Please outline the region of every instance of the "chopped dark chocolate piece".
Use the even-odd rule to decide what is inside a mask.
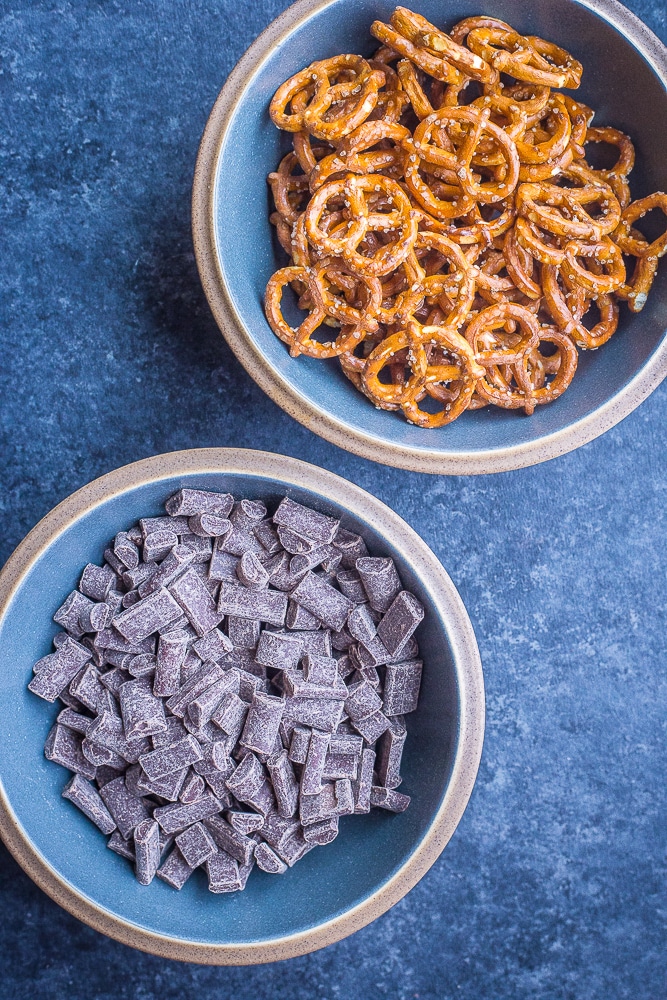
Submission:
[[[167,727],[162,699],[154,696],[151,681],[145,678],[139,678],[124,683],[119,690],[120,707],[126,739],[130,742],[139,738],[152,735],[156,733],[166,731]]]
[[[334,783],[338,815],[347,815],[354,813],[354,799],[352,786],[352,782],[348,779],[337,779]]]
[[[299,802],[299,813],[302,826],[307,826],[338,815],[338,803],[336,797],[334,783],[327,782],[322,784],[322,789],[318,794],[312,795],[301,794]]]
[[[365,603],[368,599],[366,592],[360,577],[356,569],[339,569],[336,575],[337,581],[342,592],[351,600],[356,604]]]
[[[216,845],[210,833],[201,822],[197,822],[175,836],[175,843],[187,864],[193,869],[201,865],[217,851]]]
[[[156,654],[148,653],[134,655],[129,653],[130,658],[127,667],[128,672],[134,677],[153,677],[155,673],[157,659]]]
[[[333,541],[334,546],[340,550],[342,554],[342,564],[345,569],[355,569],[357,559],[367,556],[368,552],[365,542],[361,536],[340,527]]]
[[[366,680],[349,688],[349,694],[345,702],[345,710],[354,724],[382,708],[382,701],[373,688]]]
[[[262,590],[268,586],[269,578],[269,574],[255,553],[247,550],[239,559],[236,570],[239,581],[244,586],[252,590]]]
[[[136,877],[140,884],[147,885],[151,883],[159,867],[161,854],[158,823],[151,819],[145,819],[134,829],[135,865]]]
[[[333,841],[338,834],[339,830],[339,823],[338,816],[333,817],[316,822],[304,827],[303,835],[307,843],[314,846],[323,846]]]
[[[378,625],[377,630],[378,636],[389,653],[397,656],[424,617],[424,607],[409,591],[401,591],[396,597]],[[363,637],[357,635],[363,642]]]
[[[257,864],[260,869],[271,874],[284,874],[288,867],[272,849],[263,840],[255,846],[254,858]]]
[[[71,682],[82,667],[90,658],[90,650],[68,637],[55,652],[42,657],[34,666],[35,674],[28,686],[29,690],[48,701],[53,703],[59,695]]]
[[[211,721],[236,742],[244,727],[249,705],[236,694],[230,693],[225,696],[211,717]]]
[[[204,726],[210,720],[223,699],[228,694],[238,694],[239,686],[239,672],[233,668],[226,671],[221,678],[216,681],[202,692],[188,704],[188,714],[194,725],[198,727]]]
[[[270,520],[264,520],[255,524],[252,529],[252,533],[269,555],[274,555],[280,551],[282,547],[276,530]]]
[[[177,847],[174,847],[166,860],[161,864],[156,873],[157,877],[175,889],[180,890],[186,882],[194,870],[183,857]]]
[[[163,516],[159,517],[145,518],[139,520],[139,524],[144,542],[153,533],[165,530],[171,531],[179,535],[189,531],[188,520],[186,516]]]
[[[194,560],[197,553],[193,548],[183,544],[179,544],[172,549],[159,565],[157,571],[138,586],[139,594],[143,600],[162,588],[169,588],[182,574],[186,572]]]
[[[132,570],[139,564],[139,552],[137,546],[129,536],[127,532],[120,532],[115,536],[113,547],[114,554],[127,570]]]
[[[270,756],[267,761],[267,765],[276,801],[277,810],[282,817],[289,818],[295,815],[298,805],[299,786],[286,751],[283,750]]]
[[[291,697],[286,700],[285,707],[285,716],[303,725],[311,726],[326,732],[334,732],[341,718],[343,707],[343,702],[336,699],[314,699],[299,697]]]
[[[285,670],[282,675],[283,689],[286,695],[291,698],[299,698],[319,700],[326,699],[345,701],[348,694],[346,686],[336,671],[334,685],[320,684],[307,681],[303,672],[296,670]]]
[[[81,623],[82,615],[94,606],[94,602],[79,591],[73,591],[53,616],[53,620],[64,628],[75,639],[79,639],[87,630]]]
[[[84,569],[79,584],[79,590],[87,597],[95,601],[104,601],[112,587],[116,588],[117,577],[113,570],[108,566],[101,567],[91,564],[87,564]]]
[[[251,650],[255,650],[260,639],[261,625],[259,621],[251,619],[238,617],[234,615],[229,615],[227,619],[227,629],[229,640],[233,647]]]
[[[148,534],[143,544],[143,558],[144,562],[149,564],[161,561],[168,556],[171,551],[178,543],[178,536],[175,531],[168,529],[161,529]]]
[[[234,499],[231,494],[224,494],[208,491],[189,489],[181,489],[166,501],[165,508],[170,517],[183,516],[189,517],[199,514],[211,514],[225,519],[234,506]]]
[[[321,513],[285,497],[279,505],[273,517],[274,524],[287,527],[320,543],[328,543],[333,541],[340,527],[340,521],[334,518]]]
[[[422,661],[417,660],[407,662],[386,665],[385,680],[383,696],[383,710],[385,714],[391,716],[407,714],[417,709],[421,681]]]
[[[218,608],[219,613],[258,620],[281,627],[284,623],[287,606],[287,598],[283,593],[267,590],[253,590],[222,581],[219,595]]]
[[[216,681],[222,677],[224,672],[221,666],[215,663],[204,663],[198,670],[191,675],[175,695],[170,698],[166,704],[171,713],[181,718],[185,716],[189,703]]]
[[[265,816],[276,806],[271,786],[261,763],[253,753],[249,752],[226,782],[229,789],[238,800],[249,805],[258,812]]]
[[[394,599],[401,589],[401,585],[395,565],[391,558],[374,557],[363,557],[358,559],[355,565],[366,591],[371,607],[375,610],[383,613],[388,610]]]
[[[181,608],[169,592],[165,589],[160,589],[123,612],[114,619],[114,627],[128,640],[132,642],[138,642],[148,637],[160,627],[175,621],[181,616]]]
[[[217,847],[226,852],[240,864],[247,865],[253,856],[255,842],[247,836],[235,829],[222,817],[217,815],[205,820],[205,825]]]
[[[66,708],[61,711],[57,717],[57,723],[70,729],[85,736],[94,720],[77,712],[70,708]]]
[[[180,535],[180,543],[190,549],[195,553],[191,566],[193,568],[198,565],[202,566],[206,573],[206,568],[212,556],[213,546],[213,540],[209,537],[204,537],[191,533]]]
[[[315,795],[320,793],[322,789],[322,780],[331,734],[312,729],[306,761],[302,771],[300,787],[301,795]]]
[[[99,704],[104,692],[104,688],[100,681],[100,676],[96,667],[91,663],[83,667],[71,682],[69,686],[69,691],[73,695],[84,705],[92,711],[97,711]]]
[[[302,630],[309,630],[319,628],[321,623],[317,617],[290,599],[286,616],[286,624],[289,629]]]
[[[66,785],[61,796],[67,799],[80,809],[103,833],[108,835],[116,829],[116,824],[113,819],[98,792],[90,782],[77,773],[71,779]]]
[[[111,835],[107,843],[108,848],[122,857],[135,863],[135,852],[132,840],[125,839],[117,829]]]
[[[150,816],[149,810],[145,801],[131,793],[126,786],[125,778],[121,776],[105,784],[100,790],[100,795],[116,824],[120,833],[125,839],[129,838],[137,825]]]
[[[377,629],[376,625],[369,612],[368,606],[364,604],[360,604],[351,611],[348,617],[346,626],[348,631],[353,638],[363,643],[371,641],[375,637]]]
[[[410,802],[410,797],[394,790],[374,785],[371,789],[370,798],[371,806],[376,806],[392,812],[400,813],[406,810]]]
[[[154,750],[141,756],[139,761],[148,778],[152,780],[160,778],[175,771],[179,771],[202,758],[201,746],[191,734],[187,737],[160,750]]]
[[[81,748],[81,737],[76,731],[58,722],[53,726],[48,735],[45,743],[44,752],[46,758],[62,766],[91,780],[96,777],[96,768],[84,755]]]
[[[191,533],[201,537],[221,537],[227,534],[232,528],[231,522],[226,518],[211,514],[205,513],[191,516],[188,522]]]
[[[318,542],[311,538],[306,537],[285,526],[279,526],[277,529],[278,538],[284,550],[292,556],[306,554],[319,547]]]
[[[291,598],[316,616],[328,626],[336,631],[342,629],[354,604],[340,592],[310,571],[303,579],[292,593]]]
[[[179,770],[155,779],[149,779],[143,772],[136,783],[137,790],[141,794],[147,794],[156,795],[170,802],[176,802],[180,800],[180,793],[188,773],[188,767]]]
[[[233,641],[217,627],[207,633],[193,644],[192,648],[197,655],[202,661],[219,662],[233,647]]]
[[[244,746],[257,753],[270,754],[274,746],[285,704],[284,700],[256,691],[253,697],[247,716],[240,742]]]
[[[407,732],[404,726],[397,724],[396,720],[391,720],[392,724],[378,740],[376,766],[378,783],[386,788],[395,789],[402,783],[400,772],[401,761]]]
[[[240,833],[247,835],[251,834],[256,831],[261,830],[264,825],[265,821],[264,817],[254,812],[241,812],[230,810],[225,814],[228,821],[232,827]]]
[[[185,829],[194,823],[202,820],[221,812],[224,807],[223,803],[208,790],[201,798],[191,804],[171,804],[156,808],[153,815],[164,832],[168,834],[175,833]]]
[[[238,862],[232,858],[224,851],[219,851],[205,862],[208,879],[208,886],[210,892],[217,893],[233,892],[241,890]]]
[[[381,711],[377,711],[366,717],[360,720],[353,722],[354,727],[370,745],[374,744],[390,725],[390,721]]]
[[[189,569],[169,587],[169,592],[179,604],[199,636],[204,636],[219,624],[224,614],[217,611],[215,603],[205,584],[194,570]]]
[[[339,677],[337,669],[337,661],[331,657],[306,653],[303,658],[302,664],[305,680],[312,684],[336,687],[339,683]]]

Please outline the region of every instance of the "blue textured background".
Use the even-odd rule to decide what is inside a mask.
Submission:
[[[479,779],[465,816],[446,852],[410,895],[370,927],[324,952],[268,967],[217,969],[166,962],[125,948],[84,927],[42,895],[0,846],[0,995],[3,1000],[158,1000],[265,1000],[450,1000],[663,1000],[667,994],[665,731],[667,718],[665,537],[667,385],[617,428],[577,452],[542,466],[488,478],[436,478],[392,470],[355,458],[314,437],[267,400],[231,356],[212,321],[198,281],[190,240],[190,185],[199,138],[215,96],[235,61],[285,3],[179,2],[4,2],[0,2],[0,372],[0,563],[43,514],[74,489],[114,467],[155,453],[194,446],[233,445],[288,452],[350,478],[392,505],[433,546],[461,591],[479,639],[487,685],[488,730]],[[664,41],[667,35],[664,0],[631,0],[630,5]]]

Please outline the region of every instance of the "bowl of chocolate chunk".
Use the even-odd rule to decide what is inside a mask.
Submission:
[[[212,964],[259,963],[299,955],[335,942],[375,919],[406,894],[438,858],[462,816],[479,767],[484,728],[483,678],[475,637],[463,603],[442,565],[418,535],[395,513],[367,492],[324,470],[284,456],[240,449],[202,449],[157,456],[111,472],[61,502],[26,536],[0,573],[0,655],[2,662],[0,749],[0,833],[9,850],[38,885],[70,913],[119,941],[165,957]]]

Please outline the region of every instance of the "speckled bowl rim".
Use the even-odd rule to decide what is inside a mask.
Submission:
[[[234,354],[263,391],[292,417],[318,435],[344,449],[374,461],[414,471],[453,475],[482,474],[514,470],[552,459],[584,445],[617,424],[645,400],[667,375],[667,336],[662,341],[631,380],[612,397],[588,415],[555,432],[522,444],[483,451],[422,451],[370,435],[327,412],[284,380],[262,353],[242,321],[227,290],[215,247],[214,224],[214,180],[221,149],[235,109],[253,78],[272,51],[303,22],[335,0],[298,0],[267,27],[249,48],[229,76],[214,105],[206,125],[196,161],[192,195],[192,226],[195,255],[204,291],[217,324]],[[636,15],[615,0],[574,0],[609,22],[635,46],[667,89],[667,48]]]
[[[308,489],[351,511],[386,538],[409,559],[418,578],[425,581],[448,632],[460,701],[459,729],[451,777],[442,802],[427,831],[398,871],[379,889],[350,910],[314,928],[267,942],[229,945],[187,941],[149,931],[104,910],[63,879],[34,846],[16,816],[0,780],[0,836],[16,860],[37,885],[66,910],[91,927],[127,945],[165,958],[215,965],[238,965],[270,962],[302,955],[336,942],[371,922],[400,900],[432,866],[448,842],[460,820],[473,788],[482,752],[485,716],[482,666],[473,629],[462,600],[443,566],[419,535],[392,510],[369,493],[326,470],[279,454],[244,449],[204,448],[163,454],[128,465],[100,477],[62,501],[31,530],[0,571],[0,625],[25,576],[54,540],[65,532],[80,518],[112,498],[143,485],[174,477],[215,472],[274,478],[289,487]]]

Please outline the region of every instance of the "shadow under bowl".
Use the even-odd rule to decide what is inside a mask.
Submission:
[[[21,543],[0,574],[0,832],[5,843],[32,879],[64,908],[93,927],[129,945],[169,958],[214,964],[243,964],[272,961],[309,952],[342,938],[373,920],[401,898],[433,864],[457,826],[473,787],[481,753],[484,725],[483,677],[475,637],[461,599],[443,567],[421,538],[397,515],[370,494],[324,470],[284,456],[238,449],[202,449],[162,455],[121,468],[84,487],[50,512]],[[396,816],[376,809],[369,815],[342,818],[340,836],[328,847],[312,851],[281,878],[254,870],[243,893],[219,896],[209,893],[203,873],[197,871],[179,894],[157,879],[148,887],[139,886],[128,862],[106,849],[106,839],[72,804],[60,798],[68,772],[43,757],[44,740],[59,710],[27,691],[33,663],[52,649],[53,613],[76,584],[85,563],[100,562],[109,540],[144,516],[161,515],[166,498],[181,487],[211,489],[276,503],[285,495],[342,519],[342,526],[362,534],[371,552],[393,556],[404,584],[425,604],[426,616],[417,634],[425,666],[419,708],[409,716],[402,789],[413,797],[408,811]]]
[[[291,147],[291,136],[274,127],[268,115],[269,102],[280,84],[312,61],[350,51],[368,56],[378,47],[368,30],[373,19],[388,20],[396,4],[387,0],[300,0],[269,26],[236,65],[213,108],[200,147],[193,189],[193,233],[199,273],[212,311],[233,352],[264,391],[289,414],[316,433],[347,450],[387,465],[431,473],[472,474],[502,471],[534,464],[577,448],[615,425],[645,399],[667,374],[667,262],[662,265],[644,311],[634,316],[622,303],[619,330],[599,352],[580,352],[578,371],[566,393],[554,403],[538,407],[533,415],[491,407],[465,413],[451,425],[430,431],[408,424],[402,415],[377,409],[344,377],[337,360],[294,359],[270,329],[263,310],[263,293],[272,272],[288,263],[267,219],[271,210],[267,176]],[[492,12],[522,33],[539,35],[569,50],[584,65],[583,85],[573,94],[596,110],[595,125],[613,125],[630,135],[636,147],[636,165],[630,179],[634,199],[667,187],[667,50],[640,20],[615,0],[551,0],[543,3],[497,0]],[[420,0],[414,7],[431,21],[449,28],[462,18],[480,13],[479,0]]]

